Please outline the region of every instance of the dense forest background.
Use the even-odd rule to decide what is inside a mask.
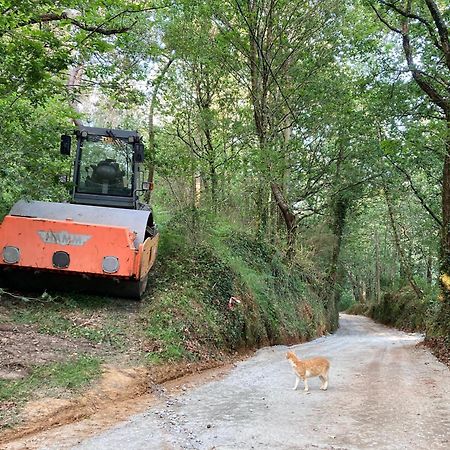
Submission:
[[[450,85],[449,4],[444,0],[361,0],[351,1],[313,0],[168,0],[158,1],[120,0],[0,1],[0,214],[1,218],[20,197],[67,202],[71,186],[59,180],[70,172],[70,161],[59,155],[59,137],[80,122],[88,125],[139,130],[146,138],[146,176],[156,187],[147,197],[163,230],[182,229],[192,242],[221,230],[237,230],[277,248],[286,264],[309,283],[323,303],[333,330],[337,325],[337,310],[356,306],[379,319],[448,339],[450,323]]]

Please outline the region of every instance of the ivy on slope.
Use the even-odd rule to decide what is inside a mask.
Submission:
[[[232,230],[213,230],[199,238],[191,238],[181,229],[172,224],[161,236],[157,268],[152,277],[148,300],[145,305],[146,334],[150,344],[148,356],[151,362],[165,360],[213,358],[224,352],[236,351],[241,348],[303,341],[324,333],[327,328],[322,304],[303,279],[300,273],[286,265],[280,253],[271,245],[256,240],[243,232]],[[241,301],[230,308],[229,303],[231,296]]]

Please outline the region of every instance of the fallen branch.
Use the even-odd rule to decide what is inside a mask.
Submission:
[[[15,294],[0,287],[0,298],[2,295],[6,295],[11,297],[25,302],[38,301],[36,302],[46,303],[53,302],[59,297],[53,297],[45,291],[43,293],[40,297],[28,297],[23,295],[17,294]]]

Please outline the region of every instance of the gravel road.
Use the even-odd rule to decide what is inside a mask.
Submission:
[[[379,325],[364,317],[341,315],[339,332],[308,343],[291,347],[300,357],[326,356],[331,362],[329,391],[319,391],[320,381],[316,378],[309,381],[310,393],[304,393],[300,385],[297,391],[292,390],[295,379],[290,365],[285,358],[286,346],[279,346],[262,349],[253,357],[240,363],[223,378],[177,394],[166,396],[160,404],[99,435],[86,439],[73,448],[78,450],[125,449],[369,449],[450,449],[450,373],[447,367],[437,361],[427,350],[415,345],[422,339],[420,335],[405,333]],[[57,449],[57,445],[44,448]]]

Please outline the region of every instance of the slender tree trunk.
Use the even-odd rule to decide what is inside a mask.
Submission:
[[[69,103],[75,112],[79,113],[79,106],[78,108],[79,103],[77,97],[78,92],[76,88],[80,86],[81,78],[83,71],[83,65],[78,65],[74,66],[70,69],[69,77],[67,83],[67,89],[69,96]],[[73,122],[75,126],[79,127],[83,125],[82,119],[77,118],[73,118]]]
[[[271,184],[271,189],[274,196],[276,202],[283,216],[286,225],[287,237],[287,252],[286,252],[288,259],[292,259],[295,253],[295,248],[297,229],[297,220],[296,216],[292,211],[290,206],[284,197],[279,185],[273,182]]]
[[[214,163],[214,161],[209,161],[209,174],[211,186],[210,190],[211,198],[212,209],[215,214],[217,212],[218,204],[218,178],[216,169]]]
[[[366,304],[367,302],[367,289],[366,284],[364,280],[361,281],[361,286],[360,301],[362,304]]]
[[[361,303],[361,284],[358,276],[353,275],[350,271],[348,274],[349,276],[352,288],[354,299],[356,302]]]
[[[155,142],[154,119],[154,112],[158,93],[163,80],[174,59],[170,58],[162,69],[155,81],[150,103],[148,114],[148,136],[149,140],[148,145],[148,161],[147,159],[149,190],[145,193],[144,202],[148,204],[150,202],[151,192],[153,190],[156,154]]]
[[[198,172],[196,165],[196,161],[194,155],[191,155],[191,203],[190,207],[191,211],[191,230],[198,230],[198,210],[200,206],[201,202],[201,176]]]
[[[430,285],[431,286],[433,281],[432,276],[433,261],[432,260],[431,251],[427,258],[426,263],[426,277],[428,285]]]
[[[414,280],[411,268],[408,260],[402,248],[396,223],[392,204],[389,193],[386,186],[384,186],[384,191],[387,208],[394,240],[394,243],[397,250],[399,256],[400,268],[402,272],[418,298],[422,298],[423,294],[421,290]]]
[[[266,236],[267,234],[269,224],[268,223],[268,207],[269,209],[268,201],[269,195],[267,187],[267,181],[264,176],[260,173],[259,177],[257,194],[256,195],[257,216],[258,226],[258,234],[261,238]]]
[[[211,76],[203,65],[199,63],[198,67],[193,67],[193,72],[195,79],[196,96],[195,100],[199,113],[201,124],[198,131],[200,146],[204,155],[203,159],[205,160],[208,166],[208,192],[210,196],[210,206],[213,212],[217,213],[218,205],[218,200],[219,180],[217,172],[217,150],[214,144],[214,131],[213,124],[211,120],[214,92],[212,88]]]
[[[269,113],[267,104],[269,92],[269,81],[270,71],[268,65],[268,56],[266,47],[270,47],[270,43],[264,43],[264,34],[259,30],[256,21],[256,17],[258,10],[261,6],[255,0],[247,0],[248,16],[248,20],[247,24],[248,28],[249,48],[250,50],[248,60],[250,71],[251,84],[250,95],[252,106],[256,133],[258,138],[259,150],[261,164],[259,176],[257,197],[258,233],[261,236],[266,236],[269,223],[269,206],[268,202],[269,194],[268,183],[270,171],[270,162],[268,156],[269,130]],[[266,37],[270,35],[271,20],[267,19]]]
[[[374,235],[375,247],[375,287],[376,301],[378,304],[381,300],[381,270],[379,242],[379,236],[377,231],[376,230]]]
[[[344,229],[346,216],[348,208],[348,202],[342,197],[338,195],[334,205],[333,210],[334,215],[332,229],[335,239],[332,255],[330,267],[330,280],[333,284],[336,283],[337,279],[339,256],[342,244],[342,240]]]

